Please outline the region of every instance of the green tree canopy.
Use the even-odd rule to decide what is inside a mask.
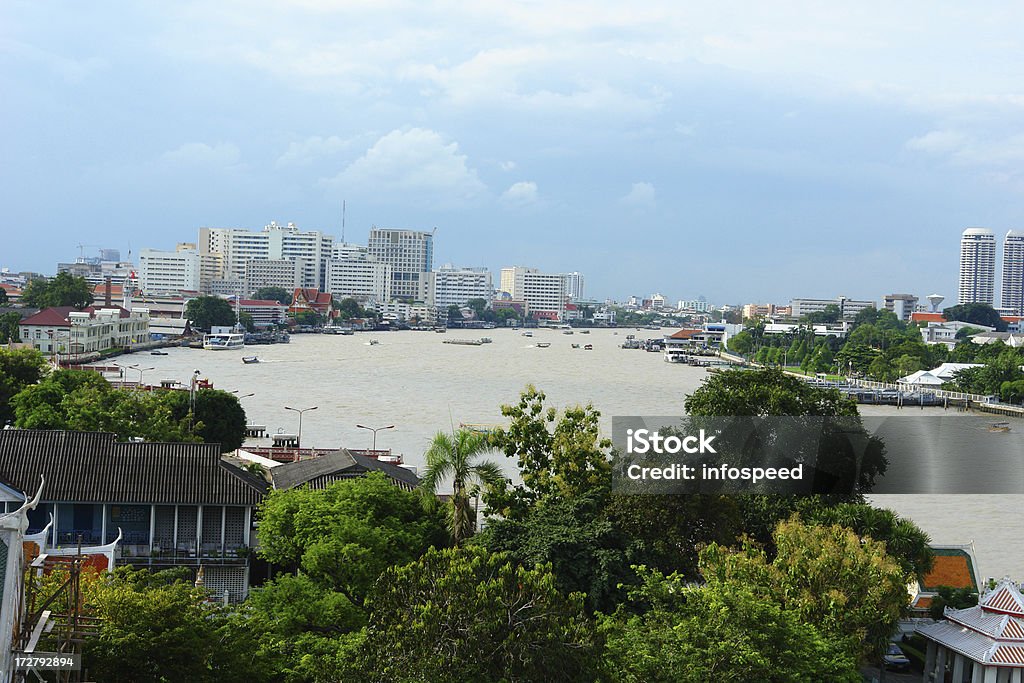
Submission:
[[[90,305],[93,301],[92,287],[84,278],[73,276],[65,271],[48,280],[39,278],[29,281],[22,293],[21,302],[26,306],[36,308],[42,308],[64,306],[72,306],[80,309]]]
[[[393,486],[382,473],[371,473],[364,477],[336,482],[325,489],[313,490],[304,487],[270,493],[261,506],[259,534],[261,556],[276,565],[300,570],[319,585],[344,594],[355,604],[362,605],[368,590],[387,567],[408,563],[418,557],[431,545],[444,545],[447,535],[439,515],[424,511],[418,495]]]
[[[214,296],[201,296],[189,300],[186,305],[185,316],[191,321],[193,328],[208,331],[214,326],[233,326],[239,321],[230,302],[225,299]]]
[[[209,443],[220,443],[222,452],[229,452],[241,447],[245,439],[247,422],[245,413],[237,396],[229,392],[213,389],[197,389],[194,394],[194,414],[192,418],[192,432],[203,441]],[[190,409],[190,393],[182,391],[173,391],[162,394],[163,401],[171,408],[172,418],[175,422],[188,421]]]
[[[12,402],[14,397],[25,388],[36,383],[46,374],[48,367],[45,359],[39,351],[32,349],[8,349],[0,348],[0,428],[15,419],[15,408]]]
[[[20,341],[20,330],[19,325],[22,319],[18,312],[9,312],[0,314],[0,344],[6,344],[9,342],[16,342]]]
[[[952,306],[943,310],[943,317],[949,321],[957,321],[977,324],[993,328],[997,331],[1006,331],[1007,324],[992,306],[984,303],[971,303]]]
[[[293,300],[292,292],[284,288],[275,286],[269,286],[267,287],[262,287],[256,290],[253,295],[255,299],[264,300],[273,300],[285,305],[290,305]]]
[[[425,455],[427,466],[421,482],[421,488],[432,500],[436,500],[436,494],[442,484],[450,478],[452,482],[453,492],[446,510],[449,530],[456,545],[460,544],[476,531],[476,515],[472,506],[470,487],[475,484],[493,489],[504,486],[505,479],[499,466],[492,461],[481,460],[481,456],[492,449],[488,441],[483,435],[465,429],[461,429],[450,435],[444,432],[437,432]]]
[[[837,390],[812,386],[799,378],[790,376],[777,369],[762,369],[758,370],[733,370],[717,373],[709,378],[685,400],[686,411],[692,415],[719,416],[786,416],[810,415],[815,416],[857,416],[856,404],[851,400],[842,396]]]
[[[445,550],[430,549],[421,559],[406,566],[389,569],[375,587],[368,604],[371,616],[360,656],[367,681],[427,681],[447,683],[466,681],[547,682],[595,680],[598,651],[592,627],[583,610],[581,594],[562,595],[556,588],[553,575],[545,568],[525,569],[510,562],[508,556],[488,554],[483,548],[470,547]]]

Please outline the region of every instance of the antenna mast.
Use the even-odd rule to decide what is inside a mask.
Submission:
[[[345,241],[345,223],[346,203],[343,199],[342,223],[342,230],[341,235],[342,243],[346,242]]]

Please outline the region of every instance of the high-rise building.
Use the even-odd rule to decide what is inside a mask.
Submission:
[[[368,254],[368,248],[357,245],[344,244],[335,246],[335,257],[329,260],[327,276],[326,289],[336,299],[353,298],[361,304],[375,304],[389,301],[392,296],[392,267],[388,264],[380,262]]]
[[[564,273],[563,276],[565,280],[565,294],[571,301],[576,301],[584,298],[585,283],[585,279],[583,274],[574,271],[570,273]]]
[[[368,253],[378,262],[390,265],[392,279],[391,296],[404,300],[417,301],[425,301],[430,297],[429,284],[429,276],[433,263],[433,233],[400,229],[392,229],[372,227],[369,234],[368,245]]]
[[[960,261],[959,295],[958,304],[982,303],[994,306],[996,250],[996,240],[993,232],[985,228],[968,228],[962,233]]]
[[[485,268],[480,267],[468,268],[457,268],[451,265],[446,265],[430,273],[431,287],[431,304],[441,309],[447,309],[450,305],[462,306],[472,299],[483,299],[489,304],[493,297],[493,283],[491,273]]]
[[[508,293],[513,300],[526,302],[531,316],[545,319],[560,320],[564,317],[566,300],[564,275],[559,273],[542,273],[537,269],[515,266],[502,269],[500,279],[501,290]]]
[[[303,260],[300,277],[302,287],[323,288],[325,282],[327,261],[332,255],[334,240],[332,236],[318,231],[303,232],[293,223],[282,226],[273,221],[260,232],[235,228],[201,228],[199,232],[199,250],[201,254],[220,254],[220,272],[215,279],[245,283],[246,263],[250,260]]]
[[[1002,282],[1001,293],[1001,307],[1007,310],[1013,315],[1024,316],[1024,231],[1018,230],[1011,230],[1005,236],[1003,248]]]
[[[168,293],[176,294],[182,291],[199,291],[200,283],[200,257],[194,243],[179,243],[174,251],[163,251],[151,249],[144,249],[140,252],[139,275],[139,287],[144,294],[150,295]]]

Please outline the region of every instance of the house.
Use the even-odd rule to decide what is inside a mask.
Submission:
[[[405,490],[414,490],[419,484],[419,478],[411,469],[371,457],[356,454],[344,448],[316,457],[278,465],[269,470],[273,488],[277,490],[288,489],[305,484],[314,489],[322,489],[336,481],[361,477],[372,471],[382,472],[397,486]]]
[[[68,306],[47,308],[22,320],[19,324],[20,340],[47,355],[62,354],[83,355],[96,353],[110,349],[129,349],[150,341],[149,310],[144,308],[134,308],[130,311],[118,306],[104,307],[99,308],[91,306],[80,309]]]
[[[46,482],[39,505],[28,514],[28,534],[45,532],[46,547],[57,549],[107,546],[120,539],[111,559],[116,562],[154,570],[183,566],[196,570],[202,565],[205,570],[205,585],[217,595],[240,601],[248,593],[249,555],[254,542],[254,514],[268,487],[262,478],[225,462],[216,443],[121,443],[111,433],[0,429],[0,514],[20,509],[26,499],[23,492],[36,490],[42,478]]]
[[[317,288],[295,288],[293,294],[293,300],[287,311],[291,315],[307,311],[314,311],[326,319],[330,319],[336,316],[333,306],[331,293],[322,292]]]

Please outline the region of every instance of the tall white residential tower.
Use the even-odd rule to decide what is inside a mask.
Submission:
[[[992,230],[974,227],[966,229],[963,233],[961,242],[959,292],[958,304],[981,303],[994,306],[996,259],[996,239]]]

